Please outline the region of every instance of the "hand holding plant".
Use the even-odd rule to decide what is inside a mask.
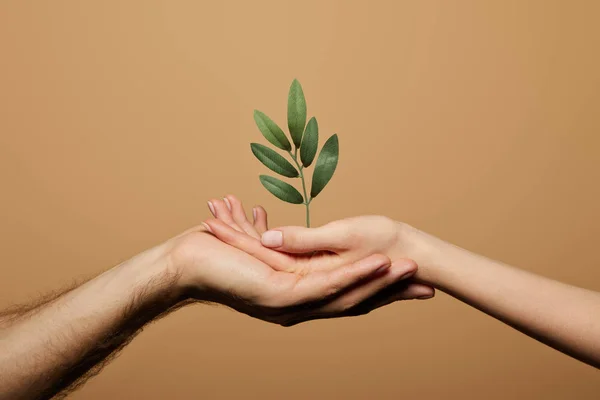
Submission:
[[[279,272],[304,277],[316,274],[328,274],[350,265],[355,265],[363,260],[378,262],[388,267],[372,271],[369,275],[352,286],[340,291],[334,296],[326,296],[326,301],[316,302],[315,307],[303,306],[301,319],[326,318],[365,314],[374,309],[398,300],[422,299],[432,297],[435,291],[429,286],[408,279],[418,271],[415,261],[399,257],[392,261],[383,254],[389,250],[395,236],[385,218],[381,217],[365,220],[370,231],[360,231],[370,238],[361,239],[361,246],[342,231],[348,224],[331,223],[319,228],[287,227],[285,231],[286,239],[283,245],[286,249],[293,249],[292,253],[285,253],[265,246],[265,235],[272,231],[268,231],[266,211],[261,206],[256,206],[254,223],[248,221],[241,201],[233,195],[229,195],[222,199],[211,199],[209,203],[210,210],[214,217],[203,222],[206,228],[217,238],[235,250],[239,250]],[[305,246],[317,245],[305,251],[306,247],[298,247],[301,243],[288,240],[302,234],[307,235],[311,242],[305,241]],[[296,323],[295,318],[287,319],[286,325]],[[353,235],[359,233],[360,226],[354,226]],[[284,275],[279,274],[279,279],[283,279]],[[252,275],[249,271],[246,275]]]

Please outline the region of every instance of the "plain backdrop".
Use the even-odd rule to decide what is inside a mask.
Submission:
[[[285,127],[287,91],[292,80],[298,77],[304,88],[310,116],[318,116],[322,140],[338,132],[341,158],[334,179],[313,204],[313,224],[359,214],[383,214],[408,223],[468,249],[568,283],[600,290],[600,265],[597,254],[600,231],[600,26],[598,1],[210,1],[66,1],[38,2],[13,0],[0,3],[0,306],[26,301],[102,271],[208,218],[206,199],[234,192],[248,205],[263,204],[270,213],[271,225],[303,224],[303,207],[280,202],[260,186],[258,175],[267,171],[250,153],[249,142],[265,143],[251,116],[256,107]],[[440,292],[433,301],[397,303],[361,318],[313,322],[291,328],[272,326],[217,306],[191,306],[147,327],[113,363],[72,397],[78,399],[258,398],[433,399],[596,399],[600,390],[599,371],[558,353]]]

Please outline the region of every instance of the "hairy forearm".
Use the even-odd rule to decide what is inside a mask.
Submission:
[[[71,388],[87,376],[97,372],[109,356],[125,345],[144,324],[182,303],[180,295],[176,289],[177,272],[171,269],[165,250],[160,246],[143,253],[126,262],[111,269],[91,280],[60,295],[48,298],[32,307],[18,307],[5,313],[0,318],[0,399],[39,398],[48,398],[67,388]]]
[[[418,278],[510,325],[523,332],[559,350],[596,367],[600,367],[600,293],[576,287],[536,275],[478,255],[421,232],[413,231],[411,234],[420,267]]]

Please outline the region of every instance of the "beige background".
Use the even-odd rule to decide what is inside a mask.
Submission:
[[[234,192],[248,204],[261,203],[270,210],[272,224],[303,224],[303,207],[280,203],[260,186],[258,175],[266,171],[250,153],[249,141],[264,141],[253,123],[252,110],[257,107],[285,126],[287,88],[295,76],[303,83],[310,115],[318,115],[322,136],[340,133],[341,157],[337,175],[314,204],[314,224],[356,214],[377,213],[399,219],[472,250],[566,282],[600,290],[600,265],[597,254],[600,231],[600,30],[598,1],[139,1],[12,1],[0,4],[0,250],[0,306],[26,300],[102,270],[207,218],[206,199]],[[400,303],[356,319],[314,322],[289,329],[269,325],[218,307],[189,307],[147,328],[113,363],[75,395],[75,399],[258,398],[576,399],[598,398],[600,377],[596,370],[566,357],[441,293],[433,301]]]

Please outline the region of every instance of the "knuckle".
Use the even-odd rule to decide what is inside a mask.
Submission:
[[[391,264],[391,261],[389,257],[383,254],[378,253],[370,256],[370,261],[376,264],[383,266],[387,264]]]
[[[387,235],[394,234],[396,233],[398,228],[397,225],[396,221],[388,217],[384,216],[376,216],[375,218],[375,222],[377,225],[378,230],[382,232]]]
[[[302,236],[297,234],[298,233],[291,231],[293,232],[284,232],[285,244],[290,246],[293,248],[303,247],[306,241]]]
[[[360,243],[362,236],[358,231],[353,230],[349,230],[344,233],[343,240],[348,246],[353,247],[354,247]]]
[[[404,280],[413,276],[417,272],[418,268],[417,263],[411,260],[406,260],[398,260],[394,262],[395,269],[393,274],[390,274],[390,279],[395,280],[400,279]]]
[[[413,273],[417,271],[418,267],[417,263],[413,260],[409,259],[405,259],[401,261],[405,264],[405,268],[406,272],[413,272]]]
[[[199,244],[210,238],[206,233],[198,231],[193,231],[185,234],[175,240],[170,252],[171,258],[177,263],[182,263],[184,264],[197,258],[201,252],[198,252]]]
[[[370,221],[368,222],[375,224],[382,228],[392,226],[395,222],[394,220],[386,216],[378,215],[373,215],[369,217]]]
[[[394,243],[398,238],[398,227],[397,222],[390,218],[386,217],[380,217],[380,231],[384,235],[383,237],[387,238],[388,243]]]
[[[385,229],[387,230],[392,229],[396,227],[396,221],[393,219],[389,217],[380,215],[373,215],[368,217],[369,219],[369,224],[376,225],[378,229]]]
[[[226,243],[234,247],[240,248],[238,247],[243,247],[244,241],[244,237],[236,233],[231,235],[226,239]]]
[[[227,239],[227,243],[232,245],[235,247],[245,249],[250,249],[252,244],[249,240],[249,236],[245,233],[229,225],[230,229],[230,233]]]

